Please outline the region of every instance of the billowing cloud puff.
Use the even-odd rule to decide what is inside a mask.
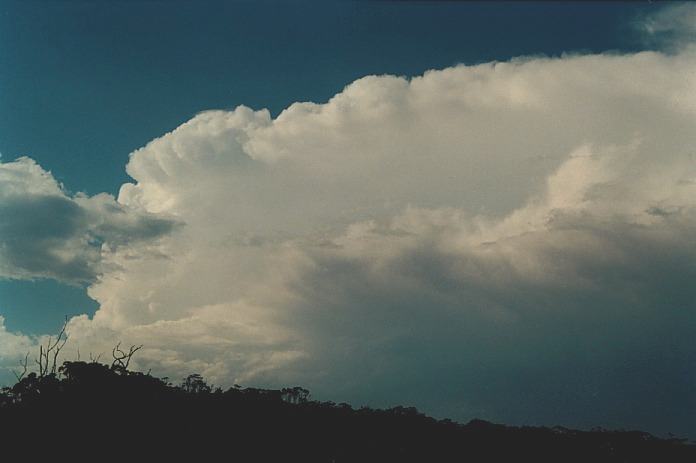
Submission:
[[[0,163],[0,274],[0,278],[30,279],[35,278],[51,278],[72,284],[93,282],[100,271],[101,252],[129,242],[148,241],[170,231],[175,223],[170,220],[142,212],[136,212],[119,203],[110,195],[102,194],[91,197],[81,194],[69,196],[49,173],[45,171],[32,160],[25,157],[11,162]]]
[[[101,306],[92,319],[80,316],[70,321],[71,345],[85,352],[108,352],[116,341],[145,344],[137,365],[174,378],[197,370],[219,384],[304,384],[320,397],[381,405],[409,403],[441,416],[580,426],[630,426],[659,431],[694,432],[696,334],[696,242],[696,130],[696,56],[686,51],[672,55],[653,53],[532,58],[430,71],[419,77],[369,76],[352,83],[325,104],[295,103],[273,120],[268,113],[240,106],[233,111],[206,111],[132,154],[126,170],[135,181],[122,187],[115,206],[150,221],[165,216],[183,225],[171,228],[127,221],[116,233],[115,245],[99,248],[100,276],[88,289]],[[81,208],[87,199],[68,198]],[[157,241],[129,238],[159,236]]]

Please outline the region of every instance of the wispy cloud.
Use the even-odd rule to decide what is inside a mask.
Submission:
[[[665,49],[672,50],[679,49],[687,46],[691,46],[696,38],[696,6],[691,3],[681,3],[677,2],[660,7],[658,11],[644,16],[637,19],[635,24],[639,32],[647,43],[654,45],[658,45]]]

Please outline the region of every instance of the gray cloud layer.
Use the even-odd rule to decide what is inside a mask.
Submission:
[[[88,293],[101,304],[93,318],[75,316],[69,327],[72,343],[83,351],[108,351],[116,340],[145,344],[138,366],[175,377],[197,370],[217,383],[304,384],[321,397],[377,404],[412,403],[432,413],[464,420],[476,416],[509,422],[624,427],[695,434],[696,380],[696,289],[696,165],[693,157],[696,138],[696,55],[687,48],[675,54],[650,53],[533,58],[431,71],[419,77],[370,76],[354,82],[325,104],[296,103],[273,120],[265,110],[206,111],[132,154],[127,169],[135,181],[122,187],[118,199],[67,197],[37,165],[25,159],[11,169],[34,172],[36,180],[23,180],[20,198],[0,200],[2,210],[34,210],[46,225],[58,216],[71,218],[32,237],[38,227],[19,220],[0,227],[2,240],[49,264],[43,274],[17,251],[0,257],[4,276],[48,276],[70,281],[93,280]],[[19,353],[25,342],[3,331],[0,342]],[[101,244],[79,248],[94,234]],[[57,249],[66,269],[51,260]]]
[[[29,158],[21,158],[15,161],[0,164],[0,277],[21,279],[42,278],[51,278],[72,284],[91,283],[101,271],[101,252],[128,242],[147,241],[169,233],[175,222],[146,213],[134,211],[116,202],[114,198],[104,194],[91,197],[80,195],[72,197],[66,194],[52,177]]]

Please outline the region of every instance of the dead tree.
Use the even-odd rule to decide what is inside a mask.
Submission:
[[[22,378],[26,375],[28,368],[28,362],[29,352],[27,352],[26,357],[25,355],[24,361],[20,361],[20,365],[23,367],[23,371],[21,373],[17,373],[17,372],[13,370],[13,373],[18,383],[21,382]]]
[[[42,343],[39,347],[39,357],[35,361],[39,367],[38,376],[43,377],[49,374],[56,374],[58,370],[58,357],[60,352],[67,342],[67,338],[66,330],[68,322],[67,315],[59,333],[54,342],[52,337],[49,337],[45,347]]]
[[[121,370],[125,371],[128,367],[132,357],[135,353],[143,347],[143,345],[135,346],[134,344],[130,347],[128,353],[120,349],[121,342],[119,342],[112,351],[112,355],[114,359],[112,363],[111,368],[115,370]]]

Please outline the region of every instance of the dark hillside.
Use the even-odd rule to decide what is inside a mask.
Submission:
[[[575,431],[561,428],[509,427],[476,420],[465,425],[430,418],[411,408],[398,407],[386,410],[353,409],[349,405],[310,401],[307,391],[299,387],[277,390],[247,388],[211,389],[199,375],[191,375],[178,387],[151,376],[97,363],[65,362],[59,374],[29,375],[0,393],[0,436],[4,449],[18,450],[32,461],[42,456],[81,461],[146,461],[194,461],[210,459],[214,461],[345,462],[696,462],[696,447],[676,439],[659,439],[641,432]]]

